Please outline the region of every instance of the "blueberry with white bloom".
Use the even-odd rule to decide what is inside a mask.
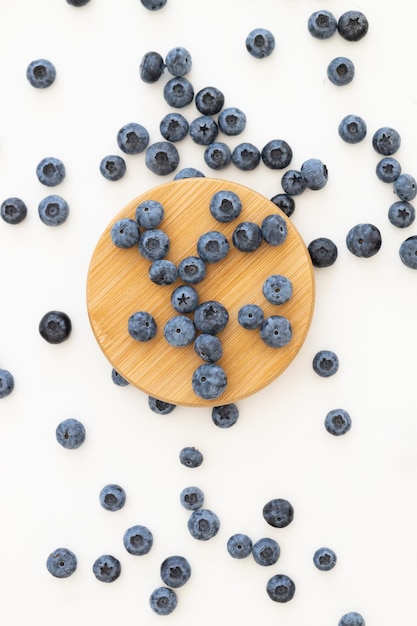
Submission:
[[[239,134],[243,132],[246,126],[246,121],[247,121],[245,113],[240,109],[236,107],[229,107],[224,109],[219,113],[218,120],[218,125],[221,131],[225,134],[229,136],[234,136]]]
[[[159,52],[155,51],[148,51],[142,58],[140,63],[139,72],[140,78],[146,83],[152,84],[158,81],[162,75],[165,69],[165,65],[164,60],[162,56]]]
[[[216,334],[222,331],[226,326],[229,320],[229,314],[225,306],[219,302],[214,300],[209,300],[203,302],[198,305],[194,312],[194,324],[198,331],[202,333]]]
[[[207,166],[215,170],[220,170],[225,168],[231,163],[232,159],[232,154],[231,150],[228,145],[223,142],[216,141],[207,146],[204,152],[204,160]]]
[[[160,567],[160,575],[163,582],[171,588],[179,588],[186,584],[190,578],[191,574],[191,567],[189,562],[185,557],[178,555],[173,555],[164,559]]]
[[[291,147],[286,140],[279,139],[273,139],[265,144],[261,151],[261,157],[264,164],[271,169],[284,169],[291,163],[293,156],[293,152]]]
[[[417,184],[416,180],[412,175],[405,173],[401,173],[395,180],[393,184],[393,188],[394,192],[401,200],[405,201],[409,201],[413,200],[416,196],[417,192]]]
[[[398,131],[391,127],[384,126],[375,131],[372,138],[372,146],[377,153],[386,156],[390,156],[394,154],[399,150],[401,143],[401,137]]]
[[[135,214],[135,218],[140,226],[146,229],[152,229],[158,227],[161,223],[164,217],[164,206],[158,201],[150,199],[149,200],[143,201],[136,207]]]
[[[52,310],[43,315],[39,323],[39,332],[43,339],[52,344],[59,344],[67,340],[70,336],[72,329],[72,323],[70,317],[64,311]]]
[[[191,285],[180,285],[179,287],[175,288],[171,295],[171,303],[174,309],[179,313],[184,314],[193,312],[196,308],[198,304],[199,300],[199,295],[195,288]]]
[[[164,98],[168,105],[174,108],[183,108],[192,102],[194,97],[194,89],[192,83],[187,78],[179,76],[171,79],[164,85],[163,94]]]
[[[166,68],[169,73],[175,77],[183,76],[187,74],[191,71],[192,65],[192,60],[190,52],[183,46],[179,46],[174,48],[170,49],[166,56],[165,61]]]
[[[166,259],[157,259],[151,263],[148,272],[149,277],[151,281],[158,285],[171,285],[177,280],[178,276],[178,270],[176,266],[173,262]]]
[[[327,10],[319,10],[312,13],[309,17],[307,23],[307,27],[310,34],[314,37],[321,40],[328,39],[336,33],[337,29],[337,20],[333,14]]]
[[[74,552],[64,547],[59,547],[49,554],[47,558],[46,565],[48,572],[53,576],[57,578],[67,578],[75,572],[77,568],[77,558]]]
[[[3,220],[7,223],[13,225],[19,224],[26,218],[27,214],[27,207],[24,201],[17,197],[11,197],[6,199],[1,203],[0,210],[0,214]]]
[[[325,547],[321,547],[314,552],[313,559],[313,563],[319,570],[324,571],[329,571],[335,567],[337,560],[336,554],[332,549]]]
[[[117,248],[128,249],[138,244],[140,235],[138,222],[130,218],[121,218],[112,225],[110,233],[112,242]]]
[[[196,144],[207,146],[211,144],[216,140],[219,130],[218,125],[212,117],[208,115],[203,115],[191,120],[189,127],[189,135]]]
[[[174,590],[168,587],[157,587],[151,594],[149,599],[149,603],[152,610],[158,615],[168,615],[172,613],[175,609],[177,605],[178,601],[177,595]]]
[[[295,207],[295,202],[294,197],[286,193],[278,193],[271,198],[272,202],[283,211],[286,216],[289,217],[294,213]]]
[[[135,525],[128,528],[123,535],[123,544],[128,553],[137,556],[142,556],[149,553],[153,545],[153,534],[146,526],[140,525]]]
[[[327,167],[320,159],[314,158],[310,158],[303,162],[300,169],[301,174],[308,189],[313,190],[320,190],[327,184],[328,178],[328,171]]]
[[[375,169],[378,179],[384,182],[389,183],[393,183],[398,177],[401,173],[402,170],[401,165],[398,160],[391,156],[387,156],[382,158],[377,164]]]
[[[266,589],[267,593],[271,600],[281,603],[285,603],[289,601],[294,597],[295,591],[295,585],[293,581],[289,576],[282,574],[276,574],[269,579],[267,583]]]
[[[327,378],[334,375],[338,371],[339,367],[339,361],[338,357],[334,351],[328,350],[319,350],[315,355],[313,359],[312,364],[313,369],[319,376]]]
[[[176,405],[159,399],[152,396],[148,396],[148,407],[155,413],[159,415],[166,415],[171,413],[176,407]]]
[[[232,234],[232,240],[233,244],[239,251],[247,253],[253,252],[259,248],[263,240],[261,228],[254,222],[248,221],[243,221],[234,230]]]
[[[271,566],[275,564],[278,560],[280,555],[280,547],[277,541],[272,538],[268,537],[264,537],[254,542],[252,549],[252,555],[255,561],[258,565],[265,566]]]
[[[223,352],[222,344],[219,338],[215,335],[207,333],[202,333],[197,336],[194,342],[194,350],[198,356],[207,362],[212,363],[219,361],[222,356]]]
[[[59,423],[56,429],[56,438],[58,443],[63,447],[67,449],[77,449],[85,442],[86,432],[84,425],[78,420],[74,418],[67,418]]]
[[[275,38],[272,32],[265,28],[255,28],[247,35],[245,43],[247,51],[255,58],[260,59],[270,56],[275,48]]]
[[[328,412],[325,418],[324,424],[325,428],[329,434],[336,436],[340,436],[346,434],[350,430],[352,422],[350,415],[345,409],[337,408],[339,409],[333,409]]]
[[[237,533],[231,536],[230,536],[227,542],[227,550],[231,557],[237,559],[241,559],[246,558],[252,553],[253,543],[251,538],[247,534],[241,533]]]
[[[350,612],[343,614],[338,623],[338,626],[365,626],[365,621],[362,615],[355,611],[350,611]]]
[[[264,313],[262,309],[259,305],[253,304],[246,304],[241,307],[238,312],[238,323],[244,328],[248,330],[254,330],[260,327],[264,319]]]
[[[99,500],[100,504],[104,509],[108,511],[115,512],[120,510],[124,507],[126,500],[126,493],[124,489],[119,484],[109,483],[104,486],[101,490],[99,494]]]
[[[357,257],[369,258],[376,254],[380,250],[382,243],[382,239],[380,231],[375,225],[368,223],[359,223],[352,227],[348,232],[346,239],[346,244],[349,251]]]
[[[281,305],[287,302],[292,296],[293,291],[292,282],[285,276],[278,274],[274,274],[266,278],[263,284],[262,289],[263,294],[267,301],[275,305]]]
[[[45,225],[53,227],[62,225],[67,219],[69,215],[69,206],[67,201],[59,195],[53,194],[55,195],[50,195],[44,198],[39,202],[38,209],[38,214],[40,219]]]
[[[180,160],[179,154],[177,149],[173,143],[166,141],[159,141],[161,142],[156,142],[148,146],[145,156],[145,164],[149,170],[158,175],[163,176],[170,174],[178,167]]]
[[[218,221],[222,223],[226,223],[230,222],[238,217],[242,210],[242,203],[240,197],[235,192],[227,190],[220,190],[211,196],[209,207],[211,215]]]
[[[318,237],[310,242],[308,246],[308,250],[313,266],[319,268],[329,267],[335,263],[338,255],[338,249],[335,243],[330,239],[326,237]]]
[[[178,266],[178,275],[180,279],[184,282],[188,284],[198,284],[205,278],[206,274],[206,264],[199,256],[191,255],[181,260]]]
[[[183,347],[193,343],[196,333],[196,329],[192,320],[188,317],[184,315],[177,315],[167,320],[164,326],[164,336],[166,340],[171,346],[178,347]]]
[[[417,269],[417,236],[413,235],[415,236],[411,236],[402,242],[400,246],[399,251],[400,258],[404,265],[411,269]]]
[[[171,142],[177,142],[182,140],[188,135],[189,129],[189,124],[185,117],[181,114],[176,112],[170,112],[163,117],[159,126],[160,132],[164,139]]]
[[[201,398],[207,400],[216,399],[222,395],[227,386],[227,377],[223,368],[216,363],[204,363],[195,370],[192,377],[192,388],[195,394]]]
[[[261,158],[261,153],[259,149],[253,144],[248,142],[243,142],[234,147],[232,153],[231,158],[234,165],[239,169],[243,171],[250,171],[255,169],[259,165]]]
[[[216,87],[211,86],[207,86],[198,91],[195,97],[195,104],[197,109],[201,114],[213,116],[220,112],[224,105],[225,98],[223,92]]]
[[[399,228],[405,228],[409,226],[414,222],[415,218],[415,211],[414,206],[409,202],[404,200],[400,200],[395,202],[389,207],[388,214],[388,218],[391,223],[395,226]]]
[[[36,174],[39,181],[43,184],[50,187],[55,186],[61,183],[65,177],[66,173],[64,163],[59,159],[55,157],[44,157],[38,164],[36,168]]]
[[[141,255],[147,260],[152,261],[163,259],[168,253],[170,246],[170,241],[168,236],[163,230],[156,228],[146,230],[140,235],[138,248]]]
[[[353,114],[349,114],[340,121],[338,128],[338,133],[342,140],[350,144],[355,144],[361,142],[366,137],[367,131],[367,126],[365,120],[360,116]]]
[[[93,573],[96,578],[101,582],[107,583],[111,583],[118,579],[121,573],[121,564],[119,560],[112,555],[104,554],[99,557],[94,561],[93,566]]]
[[[211,415],[213,423],[218,427],[223,428],[229,428],[234,425],[235,425],[239,417],[239,409],[235,403],[230,403],[222,405],[214,406]]]
[[[229,251],[230,247],[229,243],[225,235],[219,231],[210,231],[202,234],[197,241],[197,252],[199,257],[204,261],[208,263],[215,263],[220,261],[226,257]]]
[[[338,20],[337,27],[339,34],[348,41],[356,42],[363,38],[367,34],[369,27],[368,19],[366,17],[361,11],[355,10],[348,10],[341,15]]]
[[[99,170],[104,178],[110,181],[117,181],[121,179],[125,175],[126,171],[126,163],[122,156],[116,155],[108,155],[103,157],[99,165]]]
[[[290,169],[285,172],[281,178],[281,185],[285,193],[291,196],[296,196],[302,194],[305,190],[307,188],[306,183],[300,171],[294,169]]]
[[[134,339],[141,342],[146,342],[152,339],[156,335],[157,329],[157,325],[152,315],[145,311],[137,311],[130,316],[128,320],[128,334]]]
[[[289,525],[293,521],[294,515],[294,509],[291,503],[286,498],[273,498],[265,504],[262,511],[263,517],[270,526],[278,528],[283,528]]]
[[[50,87],[54,82],[56,78],[56,69],[54,65],[50,60],[41,58],[43,59],[36,59],[29,63],[26,72],[26,77],[30,84],[32,86],[39,89],[44,89]]]
[[[288,232],[286,220],[279,213],[274,213],[266,216],[262,221],[261,226],[261,230],[263,238],[269,245],[274,246],[280,245],[286,240]]]
[[[5,369],[0,369],[0,399],[3,399],[11,394],[15,386],[14,377],[10,371]]]
[[[206,541],[211,539],[216,536],[220,528],[220,520],[216,513],[209,509],[199,508],[191,513],[187,525],[191,536],[196,539],[202,541]]]
[[[204,492],[199,488],[195,486],[190,486],[183,489],[180,494],[180,503],[186,510],[190,510],[192,511],[201,508],[204,502]]]
[[[355,67],[353,63],[350,59],[346,57],[340,56],[332,59],[328,65],[327,70],[327,75],[329,79],[334,85],[339,86],[344,86],[348,84],[353,80],[355,73]]]
[[[142,153],[148,146],[150,138],[147,129],[139,123],[132,122],[126,124],[122,127],[119,130],[116,137],[117,143],[120,149],[126,154],[130,155]]]
[[[272,315],[265,318],[260,328],[260,336],[266,345],[273,348],[279,348],[288,344],[292,338],[292,329],[290,321],[285,317],[276,315]]]

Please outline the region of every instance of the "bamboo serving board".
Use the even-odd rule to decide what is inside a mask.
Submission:
[[[279,376],[297,355],[306,337],[312,318],[315,294],[313,269],[307,248],[296,228],[274,203],[255,191],[236,183],[212,178],[189,178],[165,183],[136,197],[115,216],[100,238],[92,255],[87,278],[87,303],[89,319],[97,342],[110,363],[125,379],[148,395],[172,404],[198,407],[219,405],[235,402],[259,391]],[[227,308],[230,320],[220,335],[224,354],[218,363],[226,371],[227,385],[220,397],[206,401],[195,394],[191,383],[194,370],[203,363],[191,346],[173,347],[165,340],[163,330],[165,322],[176,313],[171,304],[171,292],[182,282],[163,286],[155,285],[148,276],[150,262],[141,256],[136,245],[129,249],[119,249],[112,242],[110,232],[113,223],[123,217],[135,218],[135,210],[139,203],[148,200],[157,200],[164,206],[165,213],[161,228],[170,238],[170,249],[166,258],[178,265],[184,257],[197,254],[197,239],[205,232],[216,230],[223,232],[230,242],[230,252],[223,261],[207,264],[207,274],[202,282],[194,286],[199,293],[200,301],[217,300]],[[232,245],[232,232],[241,221],[254,221],[260,226],[263,218],[271,213],[280,213],[287,220],[288,238],[279,246],[270,246],[264,240],[256,252],[244,253],[239,251]],[[237,321],[238,310],[245,304],[258,304],[263,309],[265,317],[275,314],[287,317],[291,323],[293,334],[291,341],[282,348],[269,348],[261,339],[258,330],[244,330]],[[238,194],[242,203],[242,212],[238,218],[228,223],[220,223],[213,218],[209,210],[210,199],[218,190],[229,190]],[[283,274],[293,283],[293,295],[287,303],[279,306],[270,304],[262,295],[262,285],[270,274]],[[129,335],[127,328],[128,319],[135,311],[151,312],[158,326],[156,336],[146,343],[138,342]]]

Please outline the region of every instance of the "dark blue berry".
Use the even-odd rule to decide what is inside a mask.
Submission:
[[[201,398],[208,400],[216,399],[222,395],[227,386],[227,377],[225,372],[221,366],[216,363],[204,363],[195,370],[192,377],[192,387],[195,394]]]
[[[355,72],[355,67],[353,63],[350,59],[346,57],[340,56],[332,59],[328,65],[327,70],[327,75],[329,79],[334,85],[339,86],[344,86],[348,84],[353,80]]]
[[[176,288],[175,288],[171,295],[171,303],[174,309],[178,312],[182,314],[190,313],[194,311],[197,306],[199,301],[199,297],[198,293],[195,288],[190,285],[182,285]]]
[[[276,213],[267,215],[262,221],[261,226],[261,230],[263,238],[269,245],[274,246],[281,245],[286,239],[288,232],[286,221],[282,215]]]
[[[327,413],[326,417],[324,422],[325,428],[330,434],[336,436],[340,436],[346,434],[350,430],[351,426],[351,418],[348,412],[344,409],[333,409]]]
[[[261,155],[260,151],[256,146],[251,143],[247,142],[243,142],[234,147],[232,153],[231,158],[234,165],[239,169],[243,171],[250,171],[255,169],[259,164],[261,159]]]
[[[192,537],[198,540],[205,541],[212,539],[218,533],[220,526],[220,521],[217,515],[212,510],[200,508],[193,511],[190,516],[187,525],[189,531]]]
[[[26,218],[27,214],[27,207],[25,203],[20,198],[16,197],[10,197],[3,201],[0,208],[0,214],[3,220],[7,223],[13,225],[19,224]]]
[[[180,463],[185,466],[191,468],[197,468],[202,464],[204,459],[202,454],[199,450],[194,447],[187,446],[181,450],[179,455]]]
[[[171,285],[177,280],[178,276],[178,269],[174,263],[166,259],[159,259],[152,262],[149,268],[148,274],[151,281],[159,285]]]
[[[145,158],[145,163],[149,170],[155,174],[163,176],[170,174],[178,167],[180,159],[178,151],[173,143],[166,141],[159,142],[156,142],[147,147]]]
[[[177,596],[174,590],[170,588],[166,587],[157,587],[152,593],[149,599],[149,603],[152,610],[158,615],[168,615],[172,613],[175,609],[177,605],[178,601]]]
[[[202,333],[195,338],[194,345],[194,350],[198,356],[207,362],[212,363],[219,361],[223,353],[222,344],[218,337],[215,335],[207,333]]]
[[[404,228],[410,226],[414,222],[415,218],[415,210],[413,206],[410,202],[403,200],[395,202],[389,207],[388,214],[389,221],[395,226],[399,228]]]
[[[190,486],[183,489],[180,494],[180,504],[187,510],[193,511],[201,508],[204,502],[204,495],[203,491],[199,488],[195,486]]]
[[[286,575],[280,574],[276,574],[269,579],[267,583],[266,589],[267,593],[271,600],[276,602],[283,603],[290,601],[294,597],[295,591],[295,585],[292,579]]]
[[[64,163],[59,159],[55,157],[44,157],[38,164],[36,168],[36,174],[39,181],[43,184],[50,187],[55,186],[61,183],[65,177],[66,173]]]
[[[260,327],[260,337],[268,347],[279,348],[288,344],[292,338],[292,328],[288,319],[282,316],[272,315],[264,319],[264,320]]]
[[[178,274],[180,279],[184,282],[190,284],[197,284],[205,278],[206,274],[206,265],[204,261],[197,256],[191,255],[181,260],[178,266]]]
[[[265,566],[271,566],[275,564],[278,560],[280,555],[280,547],[276,540],[272,538],[268,537],[264,537],[254,542],[252,549],[252,555],[255,561],[258,565]]]
[[[336,564],[337,558],[335,553],[332,549],[325,547],[321,547],[314,552],[313,559],[313,563],[319,570],[324,571],[328,571],[334,568]]]
[[[401,173],[401,165],[398,160],[393,157],[388,156],[383,158],[376,164],[376,174],[379,180],[383,182],[389,183],[393,183],[398,177]]]
[[[115,557],[108,554],[104,554],[99,557],[94,561],[93,566],[93,573],[96,578],[101,582],[107,583],[111,583],[118,579],[121,573],[121,564],[119,560]]]
[[[320,159],[310,158],[302,163],[300,171],[307,188],[311,190],[320,190],[327,184],[328,178],[328,171],[327,167]]]
[[[283,175],[281,179],[281,185],[285,193],[291,196],[299,195],[305,191],[306,187],[306,183],[300,171],[293,169],[288,169]]]
[[[157,327],[155,320],[152,315],[145,311],[138,311],[131,315],[128,320],[128,331],[131,337],[136,340],[142,342],[146,342],[152,339],[156,335]]]
[[[111,378],[113,383],[117,386],[123,387],[129,385],[129,381],[127,380],[113,367],[111,371]]]
[[[198,91],[195,97],[195,104],[198,111],[204,115],[208,115],[210,116],[218,114],[221,110],[223,108],[225,99],[222,90],[212,86],[207,86]]]
[[[211,198],[209,207],[211,215],[218,221],[222,223],[228,223],[235,219],[240,215],[242,208],[242,203],[240,198],[234,191],[222,190],[215,193]]]
[[[135,213],[135,217],[137,221],[140,226],[146,229],[152,229],[158,227],[162,221],[164,217],[164,209],[163,205],[159,202],[154,200],[148,200],[140,203],[137,207]]]
[[[251,539],[248,535],[241,533],[236,533],[229,538],[227,542],[227,550],[230,555],[234,558],[238,559],[242,559],[248,557],[252,553],[253,543]]]
[[[170,241],[168,236],[163,230],[156,228],[146,230],[139,236],[139,252],[146,260],[153,261],[163,259],[168,253],[170,246]]]
[[[240,109],[236,107],[229,107],[224,109],[219,113],[218,120],[218,125],[221,131],[225,134],[229,136],[234,136],[242,133],[246,126],[246,116],[244,112]]]
[[[408,238],[400,244],[399,252],[400,258],[404,265],[412,269],[417,269],[417,236],[414,235]]]
[[[163,94],[164,98],[168,105],[174,108],[183,108],[192,102],[194,97],[194,90],[191,82],[187,78],[179,76],[181,77],[175,77],[171,79],[164,85]]]
[[[282,210],[287,217],[290,217],[293,213],[295,209],[295,202],[294,198],[290,195],[286,193],[279,193],[272,197],[271,201]]]
[[[312,13],[309,17],[307,23],[307,27],[310,34],[314,37],[322,40],[330,38],[337,30],[337,20],[331,12],[327,10],[319,10]]]
[[[0,369],[0,399],[4,398],[11,394],[13,390],[15,385],[14,381],[14,377],[10,371],[4,369]]]
[[[200,333],[216,334],[222,331],[226,326],[229,320],[229,315],[226,307],[219,302],[214,300],[201,302],[194,311],[194,322],[195,326]]]
[[[209,231],[200,236],[197,242],[197,253],[202,260],[208,263],[215,263],[220,261],[226,257],[230,248],[229,243],[225,235],[218,231]]]
[[[171,413],[177,406],[174,404],[163,401],[152,396],[148,396],[148,405],[151,410],[155,413],[159,415],[166,415]]]
[[[147,9],[151,11],[156,11],[161,9],[167,4],[167,0],[140,0],[141,4]]]
[[[223,169],[231,163],[232,159],[232,153],[228,145],[222,142],[217,142],[212,143],[208,145],[204,152],[204,160],[207,166],[214,170],[218,170]]]
[[[247,35],[245,43],[247,51],[255,58],[260,59],[267,57],[271,54],[275,48],[275,38],[272,32],[265,28],[255,28]]]
[[[365,621],[362,615],[356,611],[352,611],[344,614],[340,619],[337,626],[365,626]]]
[[[234,425],[237,421],[239,417],[239,409],[235,403],[230,403],[222,405],[214,406],[211,414],[212,420],[215,425],[221,428],[228,428]]]
[[[338,132],[341,139],[350,144],[354,144],[358,143],[363,140],[366,136],[367,132],[367,127],[366,123],[363,118],[357,115],[351,114],[344,117],[339,124],[338,128]]]
[[[338,250],[336,244],[328,238],[324,237],[320,237],[311,241],[308,246],[308,250],[313,266],[319,268],[329,267],[335,263],[338,255]]]
[[[278,528],[283,528],[289,525],[293,521],[294,515],[294,511],[293,507],[289,501],[283,498],[277,498],[269,500],[264,506],[262,512],[264,520],[271,526]]]
[[[50,61],[46,59],[36,59],[29,64],[26,71],[26,75],[27,79],[32,86],[39,89],[49,88],[54,82],[56,78],[56,70],[54,64]]]
[[[239,251],[247,253],[253,252],[259,248],[263,240],[261,228],[254,222],[248,221],[243,221],[233,230],[232,239],[233,244]]]
[[[189,126],[189,135],[196,144],[207,146],[211,144],[216,140],[219,130],[217,123],[210,115],[203,115],[192,120]]]
[[[348,10],[341,15],[338,20],[337,27],[339,33],[346,41],[358,41],[364,37],[368,33],[369,24],[367,18],[361,11],[355,10]]]
[[[166,56],[165,61],[166,68],[169,73],[175,77],[181,77],[187,74],[191,71],[192,65],[192,60],[190,52],[185,48],[181,46],[170,49]]]
[[[175,142],[180,141],[188,135],[189,129],[189,125],[187,120],[182,114],[175,112],[167,113],[159,124],[160,132],[164,139],[170,142]]]
[[[192,320],[188,317],[184,315],[177,315],[167,320],[164,326],[164,336],[166,340],[171,346],[178,347],[183,347],[193,343],[196,333],[196,329]]]
[[[120,510],[124,507],[126,500],[126,492],[120,485],[116,484],[106,484],[101,490],[99,494],[99,501],[101,506],[106,510],[111,512],[115,512]]]
[[[284,169],[291,163],[293,156],[293,152],[291,147],[285,140],[279,139],[273,139],[266,143],[261,151],[261,157],[264,164],[271,169]]]
[[[53,194],[55,195],[50,195],[44,198],[39,202],[38,209],[38,216],[45,225],[53,227],[62,225],[67,219],[69,215],[69,206],[66,200],[60,196]]]
[[[171,588],[178,588],[187,583],[191,576],[191,568],[190,564],[186,558],[178,555],[174,555],[166,558],[161,564],[160,569],[160,575],[163,582]]]
[[[401,173],[395,180],[393,183],[393,188],[394,192],[401,200],[405,201],[409,201],[413,200],[416,196],[417,192],[417,184],[416,180],[412,175],[405,173]]]
[[[142,556],[149,553],[153,545],[153,534],[148,528],[142,525],[134,525],[126,530],[123,536],[123,544],[128,553],[137,556]]]
[[[205,177],[205,174],[199,170],[195,168],[191,167],[186,167],[177,172],[177,173],[174,178],[174,180],[178,180],[188,178],[201,177]]]
[[[380,250],[382,243],[381,233],[375,225],[368,223],[360,223],[350,229],[346,237],[346,244],[349,251],[357,257],[368,258],[376,254]]]
[[[68,339],[71,333],[72,327],[71,319],[69,317],[65,312],[54,310],[52,310],[43,315],[39,323],[39,334],[49,343],[54,344],[58,344]]]
[[[57,578],[67,578],[75,572],[77,568],[77,557],[72,551],[65,547],[61,547],[54,550],[47,558],[46,565],[48,572],[53,576]]]
[[[110,181],[117,181],[121,179],[125,175],[126,171],[126,163],[122,156],[116,155],[107,155],[100,161],[99,168],[100,172],[103,176],[105,178]]]
[[[376,130],[372,138],[372,144],[375,151],[379,154],[386,156],[390,156],[398,151],[400,147],[401,143],[401,137],[397,130],[393,128],[385,126]]]
[[[153,51],[148,51],[142,58],[140,63],[139,72],[140,78],[145,82],[151,84],[157,82],[162,75],[165,69],[165,65],[164,60],[162,56],[159,52]]]
[[[120,149],[126,154],[130,155],[142,153],[147,148],[150,139],[147,129],[139,123],[132,122],[125,125],[121,128],[119,130],[116,137],[117,143]]]
[[[259,328],[262,323],[264,319],[264,313],[262,309],[259,305],[253,304],[246,304],[241,307],[238,312],[238,323],[244,328],[248,330],[254,330]]]
[[[313,359],[312,365],[314,370],[319,376],[327,378],[334,375],[338,371],[339,365],[339,360],[337,356],[333,351],[327,350],[322,350],[317,352]]]
[[[86,435],[85,427],[79,420],[72,418],[68,418],[59,423],[56,429],[56,439],[60,445],[67,449],[75,449],[79,447],[84,443]]]
[[[287,302],[291,297],[293,292],[292,283],[287,277],[279,274],[273,274],[266,279],[263,284],[262,289],[263,294],[267,301],[275,305],[281,305]]]
[[[126,249],[130,248],[138,244],[140,235],[138,222],[130,218],[121,218],[112,225],[110,233],[111,239],[114,245],[119,248]]]

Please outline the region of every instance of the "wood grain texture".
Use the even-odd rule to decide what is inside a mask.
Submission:
[[[92,329],[99,345],[112,366],[132,384],[148,395],[173,404],[198,407],[219,405],[237,401],[257,392],[278,377],[288,366],[300,350],[309,329],[313,313],[315,293],[313,269],[306,245],[290,220],[269,200],[253,190],[236,183],[212,178],[192,178],[165,183],[136,197],[115,216],[100,238],[91,258],[87,279],[87,308]],[[229,311],[229,323],[219,335],[223,346],[223,355],[219,363],[225,370],[228,382],[224,393],[214,400],[204,400],[194,393],[191,382],[194,370],[203,363],[194,351],[192,345],[180,348],[170,346],[164,338],[163,329],[165,322],[176,313],[171,304],[171,293],[181,282],[166,286],[155,285],[148,277],[149,262],[140,255],[137,246],[129,249],[119,249],[111,241],[110,231],[114,222],[123,217],[135,218],[135,209],[140,202],[153,199],[163,203],[165,214],[161,227],[170,237],[170,248],[167,258],[177,265],[184,257],[197,254],[197,240],[202,233],[213,230],[223,231],[230,243],[230,252],[222,262],[207,264],[207,277],[196,287],[201,301],[218,300]],[[285,242],[275,247],[263,242],[256,252],[242,253],[232,245],[232,233],[239,222],[246,220],[261,224],[263,217],[278,212],[287,220],[288,234]],[[261,339],[257,330],[245,330],[236,322],[239,307],[253,302],[262,307],[265,316],[276,314],[288,317],[294,334],[289,344],[280,348],[269,348]],[[242,202],[242,212],[237,220],[224,224],[215,220],[209,212],[210,199],[218,190],[230,190],[238,194]],[[268,303],[262,293],[262,285],[270,274],[282,274],[293,282],[293,295],[287,303],[279,306]],[[156,337],[147,343],[138,342],[129,335],[127,328],[128,319],[135,311],[146,310],[154,316],[158,327]]]

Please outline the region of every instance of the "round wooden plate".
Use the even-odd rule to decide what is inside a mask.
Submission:
[[[277,378],[296,356],[306,337],[312,318],[315,294],[313,269],[307,248],[296,228],[274,203],[253,190],[233,182],[211,178],[190,178],[165,183],[136,197],[115,216],[100,238],[91,258],[87,280],[87,302],[89,319],[98,344],[113,367],[129,382],[150,396],[177,405],[196,406],[216,406],[238,401],[260,390]],[[205,232],[219,230],[229,239],[230,252],[221,262],[207,264],[206,278],[196,286],[201,302],[214,299],[224,305],[229,313],[229,322],[220,335],[224,354],[219,362],[227,375],[227,385],[223,393],[215,400],[204,400],[194,392],[191,381],[194,370],[204,362],[194,351],[193,346],[173,347],[164,339],[164,323],[176,313],[171,304],[171,292],[182,282],[163,286],[155,285],[148,276],[150,262],[141,256],[137,246],[127,249],[116,248],[111,239],[110,230],[115,221],[124,217],[134,218],[138,203],[155,199],[163,205],[165,213],[161,228],[170,238],[170,247],[167,258],[178,265],[184,257],[197,254],[197,239]],[[255,252],[242,253],[232,245],[232,232],[241,221],[255,221],[260,227],[263,217],[279,212],[287,222],[288,236],[280,246],[271,246],[264,241]],[[261,305],[265,317],[275,314],[288,317],[294,334],[289,343],[281,348],[269,348],[262,340],[258,330],[245,330],[237,322],[239,308],[248,303]],[[212,217],[209,208],[210,199],[219,189],[236,192],[242,201],[242,212],[238,218],[228,223],[220,223]],[[282,274],[291,280],[294,293],[287,303],[278,306],[269,303],[263,296],[262,286],[266,278],[273,274]],[[157,324],[157,335],[145,344],[130,337],[127,329],[128,319],[134,312],[143,310],[152,314]]]

